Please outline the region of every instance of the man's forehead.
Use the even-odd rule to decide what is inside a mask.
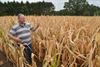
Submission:
[[[25,16],[23,14],[19,14],[18,17],[24,18]]]
[[[23,16],[19,16],[22,18],[25,18],[24,14]]]

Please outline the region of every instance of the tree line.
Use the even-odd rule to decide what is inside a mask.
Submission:
[[[28,1],[25,3],[24,4],[22,0],[19,4],[19,2],[14,2],[16,1],[11,2],[7,1],[9,2],[3,2],[5,3],[0,2],[0,13],[1,17],[3,15],[16,15],[20,13],[22,13],[26,15],[47,15],[51,13],[53,10],[54,12],[55,7],[54,6],[51,2],[43,2],[45,1],[41,2],[33,3],[29,3]]]
[[[22,13],[26,15],[40,15],[38,16],[43,15],[58,15],[63,16],[64,14],[64,16],[68,15],[75,16],[100,16],[100,7],[96,6],[92,5],[94,4],[90,5],[87,1],[88,0],[70,0],[67,2],[65,2],[64,7],[64,9],[57,11],[55,11],[55,7],[53,3],[51,2],[44,2],[46,1],[41,2],[37,2],[33,3],[35,2],[29,3],[28,1],[25,3],[22,2],[24,1],[18,2],[14,1],[12,2],[8,2],[10,1],[7,2],[3,2],[5,3],[0,2],[0,16],[11,15],[16,15],[20,13]]]
[[[64,9],[56,12],[58,13],[56,14],[61,15],[70,15],[83,16],[100,16],[100,7],[96,6],[95,7],[92,3],[91,5],[86,1],[88,0],[70,0],[67,2],[65,2]]]

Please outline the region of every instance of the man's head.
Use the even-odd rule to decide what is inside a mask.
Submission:
[[[18,14],[18,20],[19,24],[23,24],[25,22],[25,18],[24,14]]]

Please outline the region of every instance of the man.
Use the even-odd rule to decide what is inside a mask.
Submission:
[[[18,17],[18,23],[13,26],[8,35],[10,39],[14,40],[15,42],[23,44],[25,47],[25,51],[24,49],[26,61],[30,64],[32,64],[31,54],[32,52],[32,48],[31,35],[31,31],[33,31],[38,30],[36,29],[40,26],[38,24],[36,28],[33,28],[31,24],[30,23],[26,23],[25,20],[25,16],[23,14],[19,14]]]

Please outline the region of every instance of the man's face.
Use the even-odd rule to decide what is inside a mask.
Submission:
[[[23,16],[19,16],[18,19],[19,23],[21,24],[25,22],[25,16],[21,15]]]

